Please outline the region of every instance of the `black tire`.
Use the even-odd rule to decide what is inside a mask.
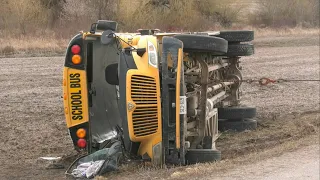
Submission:
[[[242,56],[249,56],[254,54],[254,45],[252,44],[229,44],[228,48],[228,52],[224,55],[229,57]]]
[[[210,149],[188,149],[186,155],[186,164],[206,163],[209,162],[220,161],[221,159],[221,151]]]
[[[228,47],[228,42],[224,39],[217,37],[208,36],[200,35],[189,35],[185,34],[183,35],[175,35],[174,37],[178,39],[183,42],[183,47],[184,51],[189,52],[210,52],[214,54],[215,55],[222,55],[226,53],[227,53]]]
[[[232,121],[223,119],[219,119],[218,126],[219,131],[225,131],[230,130],[240,132],[247,130],[256,130],[257,126],[257,121],[253,119],[245,119],[237,121]]]
[[[254,31],[250,31],[248,30],[246,31],[220,31],[220,33],[219,35],[215,35],[216,37],[220,37],[227,40],[229,42],[248,42],[254,40]]]
[[[252,107],[225,107],[223,108],[218,108],[218,118],[221,119],[247,119],[254,118],[256,115],[256,108]]]

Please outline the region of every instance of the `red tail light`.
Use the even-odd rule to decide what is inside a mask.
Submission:
[[[77,142],[77,146],[80,148],[85,148],[86,146],[86,140],[84,139],[79,139]]]
[[[79,54],[81,50],[80,46],[78,45],[73,45],[71,48],[71,52],[74,54]]]

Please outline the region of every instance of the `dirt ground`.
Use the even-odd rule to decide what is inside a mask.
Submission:
[[[0,179],[64,179],[64,169],[46,169],[46,164],[38,161],[40,156],[59,156],[68,157],[75,154],[65,125],[61,95],[62,91],[62,79],[63,57],[35,57],[33,58],[0,58],[0,130],[0,175]],[[300,146],[315,144],[319,145],[317,140],[312,141],[307,137],[314,137],[319,135],[319,119],[320,115],[319,108],[319,82],[288,82],[277,84],[273,84],[263,87],[256,84],[243,84],[242,89],[243,93],[242,104],[257,106],[259,126],[257,131],[238,133],[227,133],[222,135],[217,146],[223,153],[223,162],[189,167],[180,167],[154,171],[150,169],[141,167],[134,169],[124,167],[121,172],[110,175],[110,179],[127,179],[138,178],[142,179],[163,178],[178,179],[190,177],[195,172],[205,172],[219,170],[223,172],[236,169],[232,164],[251,162],[252,158],[256,161],[270,157],[270,153],[263,154],[267,151],[272,151],[274,155],[279,155],[288,150],[293,150]],[[317,37],[304,37],[303,46],[296,45],[301,40],[294,37],[287,38],[280,37],[258,40],[255,56],[243,58],[243,72],[244,78],[252,78],[256,79],[262,77],[300,79],[319,79],[319,46]],[[244,177],[250,171],[243,173]],[[183,172],[181,177],[178,172]],[[286,162],[281,166],[287,166]]]
[[[311,145],[313,146],[304,147],[294,152],[287,153],[282,155],[278,157],[271,158],[267,160],[252,164],[240,166],[232,170],[227,173],[216,176],[208,176],[203,179],[220,180],[230,180],[234,179],[239,180],[255,180],[259,179],[264,180],[280,179],[285,180],[319,180],[319,152],[319,145]]]

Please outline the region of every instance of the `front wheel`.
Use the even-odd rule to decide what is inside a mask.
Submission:
[[[238,132],[242,132],[248,130],[256,130],[257,128],[257,121],[253,119],[247,119],[237,120],[233,120],[219,119],[218,125],[219,131],[227,131],[229,130]]]
[[[254,54],[254,45],[252,44],[229,44],[228,48],[228,52],[224,55],[229,57],[246,56],[250,56]]]
[[[245,107],[237,106],[235,107],[228,107],[218,108],[218,118],[221,119],[243,119],[254,118],[256,115],[256,108],[254,107]]]
[[[221,159],[221,151],[210,149],[188,149],[186,155],[186,164],[207,163],[208,162],[220,161]]]

